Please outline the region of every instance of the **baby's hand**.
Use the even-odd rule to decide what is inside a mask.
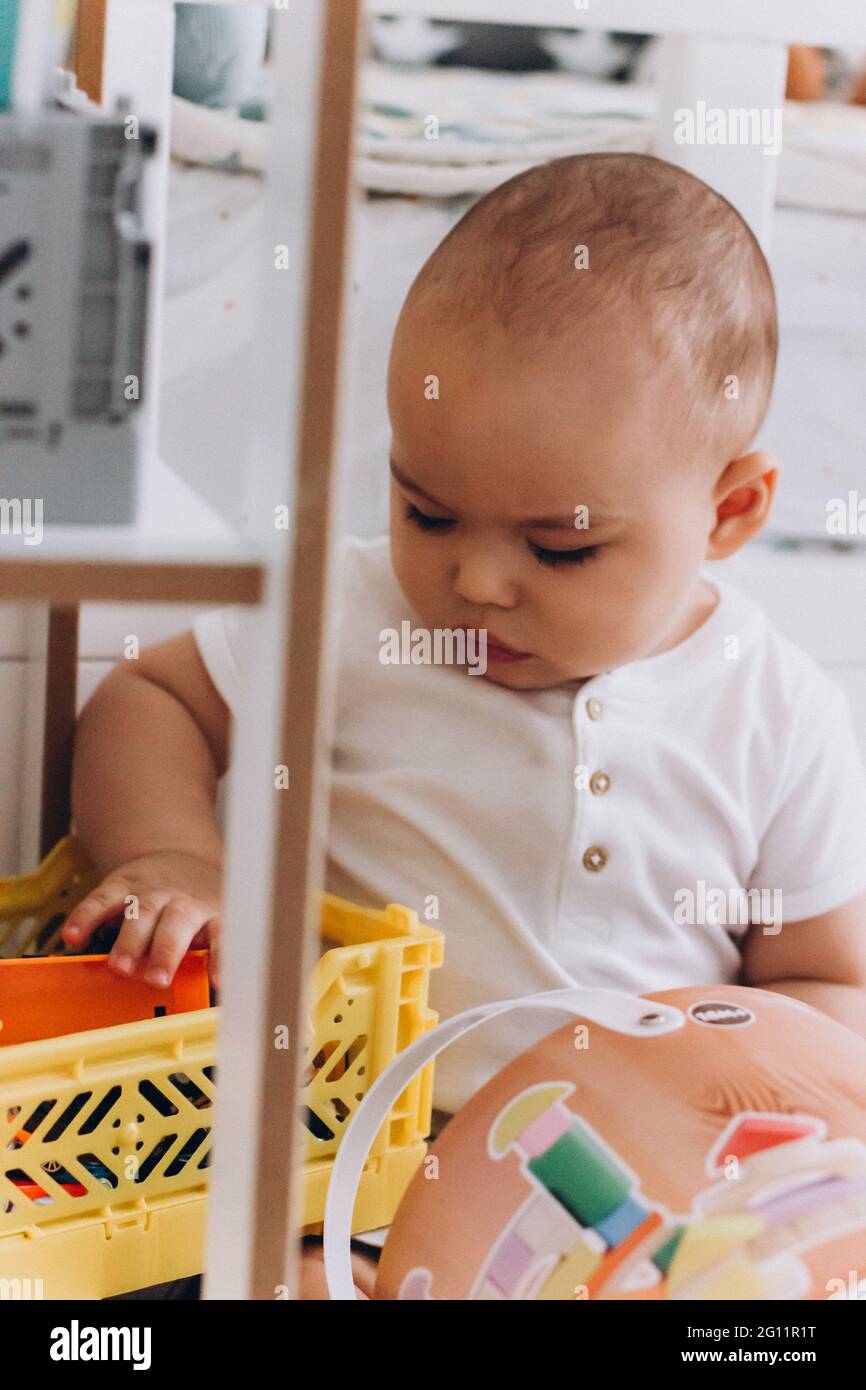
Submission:
[[[191,948],[210,948],[210,980],[214,988],[218,988],[218,956],[222,903],[220,867],[195,855],[181,852],[160,852],[142,856],[117,866],[70,914],[60,933],[67,944],[76,949],[84,947],[99,925],[119,916],[125,919],[108,957],[109,966],[120,976],[131,976],[145,959],[144,982],[157,988],[169,985],[183,956]]]

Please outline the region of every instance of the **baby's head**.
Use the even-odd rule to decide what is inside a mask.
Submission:
[[[395,574],[407,599],[428,627],[488,629],[489,639],[522,654],[511,660],[489,645],[487,677],[514,688],[533,689],[588,677],[659,652],[681,641],[706,615],[707,601],[698,572],[705,559],[729,556],[763,527],[777,478],[771,458],[747,451],[768,407],[777,350],[775,299],[769,269],[754,236],[731,205],[697,178],[649,156],[601,154],[559,159],[513,178],[477,202],[426,262],[410,290],[396,330],[389,369],[388,400],[392,426],[391,548]]]

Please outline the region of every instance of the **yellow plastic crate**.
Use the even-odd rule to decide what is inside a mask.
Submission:
[[[219,1008],[210,1008],[0,1048],[0,1226],[0,1294],[24,1297],[97,1299],[198,1273],[203,1269],[210,1131],[208,1111],[213,1103]],[[352,1110],[395,1054],[438,1022],[427,1002],[430,970],[442,964],[443,934],[419,922],[415,911],[393,904],[377,912],[322,894],[322,937],[341,943],[325,952],[315,965],[310,994],[310,1026],[301,1103],[304,1109],[303,1204],[305,1230],[320,1230],[332,1160]],[[432,1101],[432,1063],[407,1088],[383,1125],[370,1154],[355,1211],[354,1231],[387,1225],[425,1152]],[[68,913],[94,879],[75,842],[62,842],[34,875],[0,884],[0,942],[14,914],[18,933],[28,924],[30,950],[59,903]],[[60,885],[55,872],[61,862],[77,877]]]
[[[58,843],[32,874],[0,880],[0,957],[15,957],[28,955],[66,953],[67,948],[59,936],[61,926],[73,907],[98,884],[99,878],[79,842],[69,835]]]

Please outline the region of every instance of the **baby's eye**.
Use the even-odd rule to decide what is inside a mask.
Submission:
[[[553,567],[560,565],[579,565],[585,563],[597,553],[600,547],[596,545],[567,550],[552,550],[541,547],[529,540],[529,547],[540,563]]]
[[[423,531],[433,531],[453,526],[454,519],[434,517],[421,512],[413,503],[407,503],[406,518],[411,521]]]

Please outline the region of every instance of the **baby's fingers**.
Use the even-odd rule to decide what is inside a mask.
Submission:
[[[128,895],[134,899],[129,908],[130,915],[126,915],[121,929],[108,956],[109,967],[122,976],[127,977],[134,974],[147,953],[160,916],[166,905],[166,897],[143,896],[139,899],[136,895]]]
[[[157,987],[165,987],[170,983],[182,959],[207,919],[204,909],[197,908],[192,902],[175,899],[166,906],[159,917],[151,945],[148,962],[144,974],[145,983]]]
[[[76,948],[86,945],[97,928],[103,923],[123,913],[129,888],[123,881],[107,878],[72,910],[62,928],[61,935],[67,945]]]

